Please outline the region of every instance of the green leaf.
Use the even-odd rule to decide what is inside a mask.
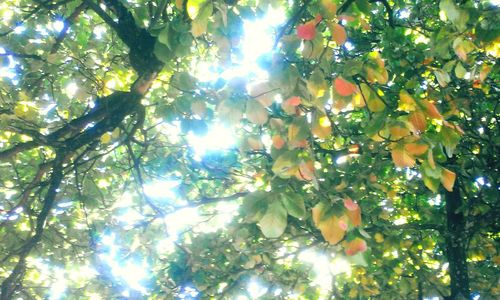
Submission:
[[[463,79],[467,71],[466,70],[460,62],[458,62],[455,68],[455,74],[457,77],[458,78]]]
[[[257,191],[252,193],[248,194],[244,197],[241,209],[242,214],[247,222],[256,222],[262,218],[267,209],[268,205],[267,197],[268,193],[261,191]]]
[[[203,4],[205,4],[206,0],[187,0],[187,4],[186,5],[188,16],[193,20],[197,17],[201,9]]]
[[[164,63],[168,63],[172,61],[173,57],[171,50],[164,44],[158,41],[155,44],[154,49],[154,53],[157,58]]]
[[[286,228],[287,224],[287,212],[280,201],[274,201],[269,204],[266,213],[258,223],[263,234],[268,238],[277,238],[282,235]]]
[[[283,193],[281,199],[284,206],[287,210],[288,214],[297,218],[304,218],[306,214],[306,210],[303,197],[299,194],[291,193]]]
[[[438,82],[441,87],[446,87],[451,80],[449,74],[445,71],[441,69],[438,69],[434,70],[434,73]]]

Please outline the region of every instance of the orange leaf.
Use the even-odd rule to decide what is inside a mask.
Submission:
[[[347,216],[351,222],[353,226],[357,226],[355,227],[361,226],[362,222],[361,215],[361,210],[358,205],[357,209],[353,210],[347,210],[346,213]]]
[[[452,192],[454,184],[456,178],[456,174],[453,172],[445,168],[444,167],[441,173],[441,182],[447,191]]]
[[[415,164],[415,159],[406,152],[404,148],[400,147],[396,147],[391,150],[391,154],[394,164],[395,162],[396,167],[402,167],[400,168],[407,167],[413,167]]]
[[[345,29],[342,25],[336,23],[332,26],[331,31],[332,29],[332,35],[333,39],[337,44],[338,45],[343,45],[346,41],[347,37]]]
[[[337,11],[336,4],[331,0],[322,0],[321,3],[324,9],[326,14],[328,17],[332,17],[336,15],[336,9]]]
[[[443,118],[443,117],[437,108],[433,103],[426,100],[422,100],[423,103],[427,114],[430,118],[442,120]]]
[[[307,40],[312,40],[315,38],[316,32],[316,27],[315,20],[311,20],[313,21],[306,22],[305,24],[299,25],[297,27],[297,36],[302,39]]]
[[[309,181],[313,179],[314,177],[314,165],[313,161],[308,161],[306,162],[301,162],[297,171],[295,174],[296,178],[300,180]]]
[[[418,156],[423,154],[428,150],[429,146],[426,144],[408,143],[410,144],[405,144],[404,148],[409,154]]]
[[[414,111],[410,113],[408,117],[409,122],[414,126],[414,128],[420,132],[424,132],[426,128],[426,122],[425,115],[420,111]]]
[[[392,139],[397,140],[403,137],[409,136],[410,135],[410,131],[407,128],[396,125],[389,128],[391,136]]]
[[[344,204],[345,208],[346,208],[350,211],[354,211],[358,209],[359,207],[360,206],[351,199],[352,198],[346,197],[344,200]]]
[[[339,95],[344,96],[349,96],[353,94],[357,91],[357,89],[355,85],[339,76],[334,81],[334,85],[336,90]]]
[[[363,239],[359,238],[355,238],[355,239],[351,241],[344,244],[345,251],[346,255],[351,256],[361,252],[361,253],[367,250],[367,245],[365,241]]]
[[[281,149],[285,144],[285,142],[283,138],[279,135],[274,135],[272,138],[272,142],[274,147],[277,149]]]
[[[285,104],[292,106],[296,106],[300,105],[301,101],[300,97],[296,96],[295,96],[288,98],[285,102],[287,103]]]

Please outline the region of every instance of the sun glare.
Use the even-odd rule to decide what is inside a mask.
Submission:
[[[235,142],[236,138],[234,134],[233,130],[224,126],[221,124],[214,124],[203,137],[190,132],[187,137],[188,142],[191,147],[194,151],[196,160],[200,161],[203,156],[208,153],[216,151],[227,150],[235,146]]]

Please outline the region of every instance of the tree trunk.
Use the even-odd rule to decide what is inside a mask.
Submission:
[[[469,284],[469,279],[466,258],[466,240],[467,236],[465,227],[466,223],[465,217],[462,211],[460,211],[462,205],[462,201],[459,190],[459,181],[456,180],[453,190],[450,192],[446,191],[445,195],[446,205],[447,227],[447,231],[445,235],[446,249],[446,253],[449,264],[449,272],[451,280],[451,292],[450,299],[471,299]]]

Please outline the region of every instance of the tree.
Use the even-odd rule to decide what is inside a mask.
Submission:
[[[493,1],[331,0],[277,1],[182,0],[178,1],[7,0],[0,4],[0,89],[0,299],[60,298],[81,299],[149,298],[154,299],[191,298],[330,299],[401,298],[492,299],[499,296],[499,130],[499,90],[500,14]],[[249,22],[263,19],[273,24],[270,51],[250,62],[252,68],[244,68],[253,45],[245,42]],[[286,16],[284,23],[272,19],[279,11]]]

